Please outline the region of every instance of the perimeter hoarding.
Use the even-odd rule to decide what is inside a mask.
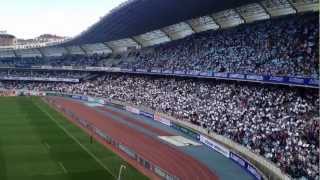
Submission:
[[[230,151],[226,148],[221,145],[220,145],[207,137],[202,135],[200,135],[200,142],[204,143],[206,145],[212,149],[216,151],[229,158],[230,154]]]

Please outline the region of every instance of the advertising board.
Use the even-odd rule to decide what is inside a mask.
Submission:
[[[216,151],[229,158],[230,154],[230,151],[226,148],[221,145],[220,145],[212,140],[206,137],[207,136],[200,135],[200,142],[204,143],[206,145],[212,149]]]

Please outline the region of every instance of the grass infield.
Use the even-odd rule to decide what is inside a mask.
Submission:
[[[141,180],[148,179],[114,153],[97,142],[90,144],[90,137],[79,128],[67,120],[59,113],[50,107],[39,98],[33,97],[0,97],[0,180],[83,180],[111,180],[117,178],[120,165],[124,163],[127,167],[122,176],[123,180],[136,179]]]

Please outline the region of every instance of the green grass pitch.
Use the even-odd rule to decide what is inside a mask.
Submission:
[[[112,152],[97,142],[90,144],[89,136],[80,129],[71,123],[55,110],[51,108],[39,98],[23,97],[0,97],[0,180],[98,180],[116,179],[121,163],[127,166],[122,177],[123,180],[134,179],[143,180],[147,178]]]

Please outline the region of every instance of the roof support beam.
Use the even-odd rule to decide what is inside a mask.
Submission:
[[[239,14],[239,17],[244,21],[242,22],[247,23],[247,21],[241,13],[235,8],[234,11],[235,11],[238,16]]]
[[[81,46],[83,45],[79,45],[79,48],[86,54],[84,55],[88,55],[87,51],[85,50],[86,49]]]
[[[292,8],[295,12],[296,13],[299,11],[297,9],[290,0],[287,0],[288,3]]]
[[[111,53],[115,52],[114,51],[114,49],[110,46],[109,46],[107,42],[103,42],[102,44],[104,45],[112,51]]]
[[[270,19],[271,17],[271,15],[267,8],[260,2],[257,2],[258,5],[261,6],[261,7],[269,17]]]
[[[212,14],[212,16],[208,15],[207,17],[211,19],[213,22],[214,23],[218,26],[218,29],[221,28],[221,27],[214,18]]]
[[[68,55],[71,55],[71,51],[67,48],[69,47],[62,47],[67,51]]]
[[[186,21],[183,22],[186,23],[190,28],[193,32],[194,33],[196,33],[196,31],[191,24],[190,24]]]
[[[173,39],[170,35],[170,34],[165,31],[166,30],[160,29],[159,30],[165,34],[170,40],[171,42]]]
[[[17,50],[12,50],[14,55],[16,56],[14,57],[19,57],[16,51]]]
[[[44,52],[41,50],[43,48],[37,48],[37,49],[40,53],[42,57],[46,57]]]
[[[208,17],[211,17],[214,23],[215,22],[219,27],[220,30],[222,27],[220,23],[218,22],[214,16],[215,15],[211,15]]]
[[[128,39],[131,39],[141,47],[144,47],[143,43],[139,41],[134,37],[132,37]]]

